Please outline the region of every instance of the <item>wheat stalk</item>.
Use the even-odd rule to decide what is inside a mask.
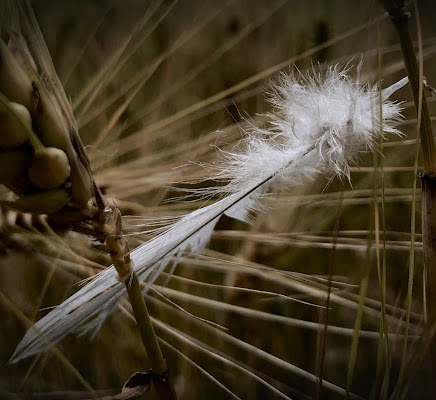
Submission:
[[[2,149],[10,155],[17,155],[16,160],[26,163],[22,168],[27,170],[22,176],[9,178],[5,183],[19,198],[14,201],[3,201],[3,205],[24,212],[47,214],[51,220],[64,224],[75,231],[88,228],[87,232],[106,245],[119,280],[125,284],[150,362],[150,374],[156,390],[161,399],[176,399],[177,395],[171,382],[166,364],[159,347],[142,294],[138,279],[133,269],[128,242],[123,238],[121,213],[117,207],[108,205],[94,179],[86,152],[80,139],[73,113],[57,76],[43,38],[30,5],[27,1],[17,3],[10,13],[17,13],[21,25],[7,27],[8,43],[0,40],[0,104],[2,108]],[[31,54],[27,47],[26,41],[38,50]]]

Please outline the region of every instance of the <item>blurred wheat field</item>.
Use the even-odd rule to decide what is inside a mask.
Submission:
[[[208,247],[200,256],[183,259],[170,279],[162,275],[146,299],[180,399],[203,398],[279,399],[345,399],[347,386],[354,398],[431,399],[434,389],[427,351],[423,303],[423,272],[419,181],[414,202],[414,168],[416,149],[416,116],[408,87],[395,94],[395,100],[403,102],[405,119],[399,124],[403,137],[390,137],[374,154],[365,154],[352,169],[351,182],[321,177],[298,188],[265,198],[269,213],[254,216],[251,226],[222,217]],[[363,55],[362,81],[379,82],[386,87],[406,75],[395,31],[380,5],[374,1],[358,2],[350,0],[270,1],[92,1],[31,1],[58,74],[73,107],[98,185],[122,212],[125,231],[133,248],[152,237],[152,217],[176,218],[205,204],[205,200],[172,201],[194,187],[216,184],[203,164],[218,162],[221,150],[232,149],[251,124],[263,124],[271,107],[265,99],[265,92],[279,71],[317,69],[329,65],[356,65]],[[78,289],[78,283],[111,263],[108,257],[87,236],[48,225],[43,217],[33,217],[2,209],[0,232],[0,292],[34,322]],[[131,373],[148,369],[146,356],[126,301],[105,323],[95,338],[69,336],[58,347],[100,396],[118,393]],[[6,363],[27,329],[9,307],[0,302],[0,398],[83,399],[92,397],[70,371],[49,353],[11,365]],[[430,85],[435,86],[436,31],[434,26],[435,4],[422,0],[419,4],[425,75]],[[380,332],[384,308],[389,338],[387,345]],[[430,114],[436,115],[434,97],[428,96]],[[416,233],[412,238],[411,227],[413,209],[416,217]],[[6,14],[7,1],[0,1],[0,18]],[[412,241],[415,249],[413,269],[409,261]],[[410,324],[406,323],[408,298],[411,302]],[[416,18],[411,18],[412,30],[417,33]],[[2,199],[9,196],[7,189],[1,188]],[[356,328],[356,318],[362,313],[361,324]]]

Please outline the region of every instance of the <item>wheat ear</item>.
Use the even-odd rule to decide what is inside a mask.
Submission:
[[[2,132],[0,143],[0,157],[13,163],[22,174],[12,173],[3,178],[3,182],[17,197],[15,201],[2,201],[2,205],[24,212],[47,214],[49,219],[78,231],[85,231],[106,245],[120,282],[123,282],[130,299],[150,364],[150,376],[160,399],[177,399],[176,395],[147,310],[137,276],[133,269],[129,247],[122,233],[122,223],[120,211],[116,206],[109,206],[94,180],[87,154],[81,141],[71,108],[57,76],[48,51],[32,10],[27,1],[18,1],[15,5],[20,25],[7,27],[8,40],[0,39],[0,120]]]

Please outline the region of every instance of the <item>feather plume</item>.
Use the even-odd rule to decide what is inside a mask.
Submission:
[[[389,96],[407,83],[407,77],[380,93],[376,86],[361,86],[359,80],[354,80],[347,74],[348,70],[332,67],[324,73],[305,76],[299,74],[281,75],[270,91],[270,101],[274,108],[274,114],[270,115],[270,129],[264,129],[254,126],[240,145],[241,151],[224,153],[223,161],[217,165],[218,171],[214,178],[228,183],[220,187],[204,190],[203,195],[219,195],[220,200],[184,216],[161,233],[132,252],[131,257],[139,278],[151,285],[170,263],[177,263],[183,253],[195,254],[200,252],[207,244],[218,220],[223,214],[249,223],[251,213],[263,210],[259,200],[271,190],[299,185],[321,173],[349,177],[349,164],[356,160],[359,153],[373,148],[374,143],[386,133],[401,134],[394,126],[401,117],[399,104],[387,100]],[[30,329],[17,347],[10,361],[15,362],[23,358],[47,350],[45,342],[39,338],[42,334],[55,344],[71,332],[81,334],[91,331],[96,332],[125,293],[124,285],[117,281],[113,265],[99,274],[90,282],[35,324],[36,329]],[[380,106],[382,110],[382,119],[380,122]]]

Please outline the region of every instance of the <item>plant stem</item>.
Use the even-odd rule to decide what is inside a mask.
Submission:
[[[120,210],[116,207],[108,206],[104,199],[98,186],[95,183],[94,187],[97,206],[100,211],[95,223],[95,227],[104,239],[105,244],[109,247],[112,262],[118,274],[118,279],[125,284],[129,299],[133,309],[134,315],[150,364],[150,372],[152,381],[155,389],[160,400],[177,400],[178,398],[171,379],[169,375],[169,371],[159,345],[145,302],[137,274],[134,270],[130,254],[129,246],[122,234],[122,222]]]
[[[154,386],[159,398],[163,400],[176,400],[177,396],[172,382],[169,373],[167,366],[158,343],[144,299],[140,284],[136,273],[133,270],[131,280],[126,282],[126,287],[141,337],[150,362],[153,375],[153,379]]]
[[[413,97],[415,108],[418,113],[418,117],[421,121],[420,126],[420,133],[421,147],[423,156],[424,174],[435,173],[436,159],[436,154],[431,121],[425,97],[423,93],[423,78],[420,73],[410,32],[409,27],[409,13],[404,12],[398,12],[394,14],[390,14],[393,23],[398,33],[401,47]]]
[[[384,5],[398,33],[415,106],[417,113],[417,123],[423,158],[424,170],[421,175],[422,191],[422,233],[425,279],[425,304],[427,316],[433,315],[432,311],[435,307],[436,293],[436,154],[431,122],[426,100],[423,91],[423,76],[422,63],[418,65],[409,28],[409,13],[405,12],[404,5],[404,0],[383,0]],[[431,346],[433,373],[436,374],[436,339],[431,339]],[[417,21],[419,28],[419,15],[415,6]],[[418,47],[421,48],[420,37],[418,31]]]
[[[421,174],[422,196],[422,236],[425,274],[425,292],[427,315],[428,317],[435,306],[436,294],[436,178],[433,173],[429,174],[423,173],[425,174]],[[436,341],[434,344],[434,360],[435,372],[436,370]]]

